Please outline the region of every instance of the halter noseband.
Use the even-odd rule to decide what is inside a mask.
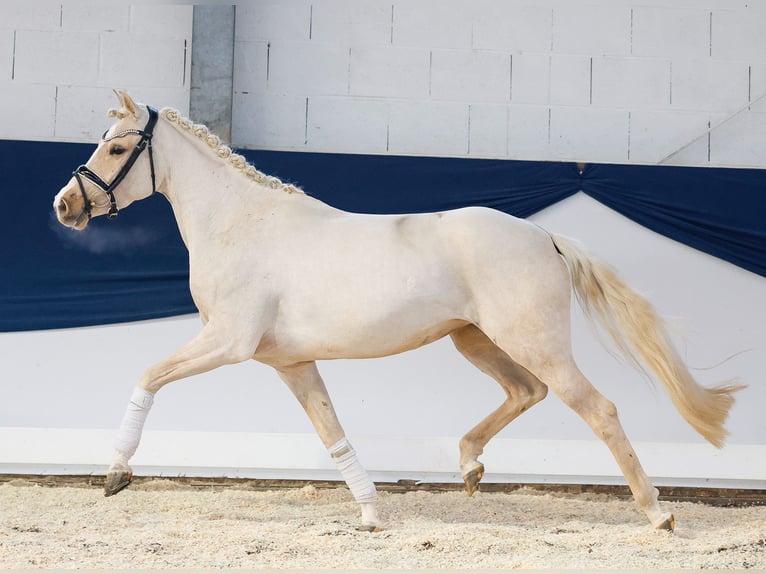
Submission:
[[[108,197],[110,204],[107,218],[112,219],[117,218],[118,210],[114,190],[126,176],[144,149],[148,147],[150,163],[150,170],[152,185],[152,193],[156,192],[155,170],[153,158],[152,143],[153,131],[158,119],[158,111],[147,105],[149,117],[144,130],[130,129],[119,132],[107,138],[105,132],[101,141],[106,142],[129,135],[139,135],[141,138],[123,166],[109,185],[86,165],[79,166],[73,173],[84,201],[84,208],[89,220],[92,212],[91,203],[85,192],[82,177],[87,179],[103,191]]]

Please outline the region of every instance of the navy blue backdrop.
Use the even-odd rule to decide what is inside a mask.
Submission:
[[[482,204],[523,218],[580,191],[650,229],[766,277],[766,170],[609,165],[588,165],[581,174],[575,164],[520,161],[251,151],[244,153],[260,170],[301,186],[306,192],[338,208],[365,213],[403,213],[445,210]],[[195,312],[188,289],[187,253],[176,228],[171,209],[162,196],[156,196],[122,211],[115,223],[97,217],[83,233],[69,230],[57,223],[51,207],[54,194],[68,180],[73,169],[88,158],[94,146],[83,144],[0,141],[0,171],[3,175],[5,216],[0,231],[0,332],[96,325],[177,315]]]

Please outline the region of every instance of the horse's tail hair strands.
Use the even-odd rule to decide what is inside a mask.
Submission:
[[[718,448],[722,447],[727,434],[724,424],[734,400],[733,394],[742,389],[744,385],[728,384],[707,388],[697,383],[674,347],[660,317],[649,302],[625,284],[611,267],[593,258],[569,239],[553,235],[552,240],[569,267],[575,295],[586,316],[606,330],[623,356],[633,365],[641,368],[636,354],[661,382],[683,418],[708,441]]]

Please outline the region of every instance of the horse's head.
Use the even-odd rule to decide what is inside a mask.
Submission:
[[[86,164],[77,168],[69,182],[59,191],[54,200],[53,207],[60,223],[78,230],[84,229],[92,217],[108,214],[110,218],[116,217],[118,211],[135,201],[150,196],[156,189],[154,163],[151,140],[158,113],[150,107],[137,104],[124,91],[116,91],[121,108],[109,110],[109,117],[117,117],[117,122],[104,133],[97,148]]]

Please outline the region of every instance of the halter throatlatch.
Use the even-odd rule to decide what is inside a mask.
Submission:
[[[103,191],[108,197],[110,204],[108,218],[113,219],[117,216],[118,210],[114,190],[126,176],[144,149],[148,148],[150,164],[150,171],[152,186],[152,193],[156,192],[156,182],[152,146],[153,131],[158,119],[158,113],[154,108],[147,106],[149,117],[144,130],[130,129],[119,132],[107,138],[105,132],[101,141],[106,142],[129,135],[139,135],[141,139],[139,141],[126,162],[111,182],[107,184],[101,177],[85,165],[79,166],[73,173],[84,201],[84,208],[89,220],[91,217],[92,205],[86,194],[82,180],[83,176]]]

